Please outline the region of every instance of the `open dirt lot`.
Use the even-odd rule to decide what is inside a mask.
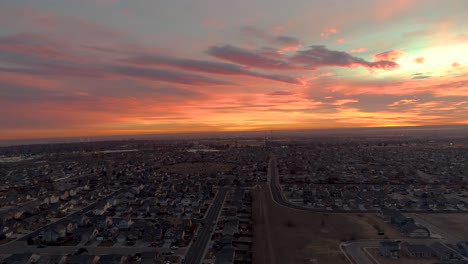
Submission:
[[[416,216],[416,220],[420,218],[425,221],[443,231],[452,238],[456,240],[468,240],[468,229],[465,227],[468,222],[468,214],[446,214],[438,213],[436,214],[423,214],[411,215],[412,217]]]
[[[377,229],[383,230],[388,238],[400,238],[400,234],[389,226],[376,216],[371,214],[333,214],[304,212],[283,207],[273,202],[266,184],[253,190],[254,245],[254,263],[288,264],[293,263],[313,263],[314,258],[321,263],[349,263],[339,248],[340,241],[359,239],[372,239],[383,238],[377,234]]]
[[[183,174],[194,174],[196,173],[205,174],[223,172],[230,172],[236,165],[226,163],[204,162],[197,162],[195,163],[181,163],[172,165],[164,166],[159,170],[162,172],[169,172]]]
[[[380,256],[379,249],[377,248],[368,248],[367,251],[370,254],[381,264],[431,264],[438,261],[436,260],[438,259],[434,258],[423,259],[421,258],[411,258],[404,256],[398,259],[390,259]]]

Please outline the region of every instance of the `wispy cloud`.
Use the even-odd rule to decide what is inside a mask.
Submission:
[[[257,52],[252,51],[240,48],[230,45],[224,45],[222,46],[213,46],[208,48],[207,53],[219,59],[243,65],[266,69],[289,69],[291,65],[286,61],[275,59],[270,58],[263,56]]]

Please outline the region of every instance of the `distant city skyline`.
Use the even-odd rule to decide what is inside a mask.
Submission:
[[[46,0],[38,1],[16,0],[0,2],[0,139],[42,138],[204,132],[280,130],[370,127],[454,125],[468,124],[468,16],[468,0],[407,0],[379,1],[375,0],[285,1],[218,1],[85,0],[68,1]]]

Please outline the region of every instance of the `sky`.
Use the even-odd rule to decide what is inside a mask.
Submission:
[[[468,124],[468,1],[464,0],[243,0],[28,0],[2,0],[0,4],[0,139],[63,137],[229,131],[440,125]]]

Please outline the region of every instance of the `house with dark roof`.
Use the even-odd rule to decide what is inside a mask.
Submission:
[[[380,242],[379,253],[380,251],[381,256],[388,258],[396,259],[400,258],[400,254],[401,248],[400,241],[386,240]]]
[[[31,253],[26,253],[22,254],[14,254],[4,259],[2,263],[15,264],[19,264],[28,263],[28,262],[32,255]]]
[[[406,256],[414,258],[430,258],[434,255],[432,249],[425,245],[421,244],[410,244],[406,243],[402,245],[402,250]]]
[[[430,238],[430,230],[420,225],[418,225],[413,223],[409,223],[401,227],[401,231],[405,234],[410,237],[417,238]]]
[[[458,243],[457,244],[457,245],[459,249],[459,250],[463,256],[468,257],[468,241],[462,241]]]
[[[459,255],[458,252],[457,252],[451,248],[439,242],[437,242],[433,244],[432,243],[431,247],[435,255],[436,256],[441,260],[445,261],[448,260],[457,259],[458,255]]]
[[[99,259],[94,263],[99,264],[116,264],[125,263],[127,262],[122,262],[126,260],[126,256],[118,255],[114,254],[112,255],[105,255],[99,256]]]
[[[231,246],[229,246],[221,249],[216,255],[216,257],[215,264],[229,264],[234,263],[235,252],[235,248]]]
[[[69,264],[82,264],[95,263],[99,258],[98,256],[86,255],[73,255],[68,257],[67,256],[66,263]]]

